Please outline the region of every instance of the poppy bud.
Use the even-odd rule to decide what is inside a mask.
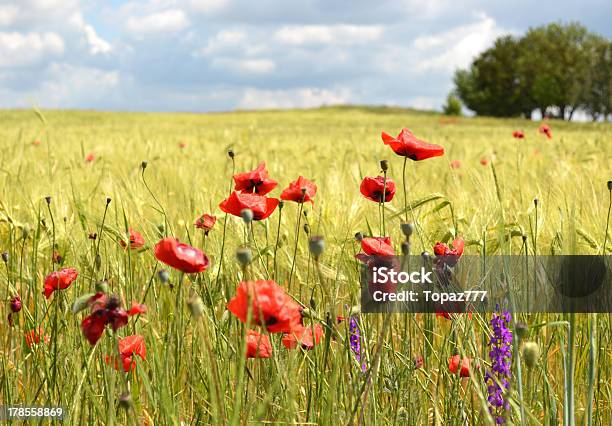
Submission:
[[[95,267],[96,270],[99,271],[101,267],[102,261],[101,256],[98,254],[96,254],[94,263]]]
[[[22,307],[22,303],[20,297],[17,295],[10,299],[10,308],[13,313],[16,313],[20,311]]]
[[[108,282],[105,278],[105,280],[103,280],[96,282],[95,287],[96,292],[108,293],[109,289]]]
[[[124,393],[120,395],[119,400],[119,407],[129,411],[132,407],[132,400],[131,395],[128,391],[128,393]]]
[[[539,358],[540,354],[540,350],[539,345],[535,342],[526,342],[523,346],[523,357],[527,366],[532,369],[536,364]]]
[[[279,211],[280,209],[281,211],[284,206],[284,200],[280,200],[278,205]]]
[[[187,301],[188,307],[192,316],[196,319],[200,318],[203,314],[204,310],[204,306],[203,302],[201,298],[198,294],[194,292]]]
[[[515,332],[517,336],[521,339],[522,339],[528,335],[529,328],[527,324],[523,322],[517,322],[515,328]]]
[[[106,205],[110,204],[111,200],[110,196],[109,198],[108,196],[106,199]]]
[[[316,310],[316,302],[314,298],[312,296],[309,301],[309,303],[310,307],[314,310]]]
[[[46,196],[45,199],[47,204],[50,205],[51,203],[51,196]]]
[[[252,254],[251,250],[247,247],[239,247],[236,251],[236,257],[238,261],[241,265],[246,266],[252,261]]]
[[[607,187],[609,191],[612,191],[612,180],[607,182]]]
[[[240,211],[240,214],[245,224],[250,224],[252,221],[254,217],[253,211],[251,209],[245,208]]]
[[[306,234],[307,235],[311,234],[310,233],[310,225],[307,223],[305,223],[303,227],[304,231]]]
[[[162,283],[167,284],[170,278],[170,275],[168,271],[163,269],[158,272],[158,277]]]
[[[533,201],[535,206],[537,207],[539,202],[538,198],[535,198]]]
[[[363,238],[363,234],[361,232],[357,232],[355,235],[355,239],[358,241],[361,241]]]
[[[403,223],[401,223],[400,227],[402,232],[407,239],[412,235],[414,228],[412,224],[413,223],[405,222]]]
[[[522,240],[524,244],[527,240],[527,236],[526,235],[522,235]]]
[[[95,295],[90,293],[81,296],[74,301],[72,308],[72,313],[75,314],[83,310],[89,306],[89,303],[90,299]]]
[[[24,225],[22,228],[22,237],[24,240],[28,238],[30,231],[30,229],[28,225]]]
[[[430,255],[427,251],[423,251],[421,254],[421,257],[425,260],[427,260],[430,256]]]
[[[381,160],[380,163],[381,168],[383,172],[386,172],[388,169],[389,165],[388,160]]]
[[[323,252],[325,248],[325,244],[324,239],[322,236],[314,236],[309,239],[309,248],[310,252],[314,255],[315,258],[318,258]]]
[[[144,171],[147,167],[148,164],[147,161],[142,161],[141,164],[141,169]]]
[[[158,224],[157,227],[158,231],[160,235],[160,236],[164,236],[165,232],[165,225],[163,224]]]
[[[228,149],[227,153],[229,157],[229,158],[234,159],[235,155],[234,151],[232,150],[234,149]]]
[[[406,256],[409,255],[410,251],[410,243],[407,241],[403,241],[401,245],[402,254]]]
[[[3,263],[8,263],[9,257],[9,256],[8,252],[4,251],[6,252],[2,252],[1,256],[3,261],[5,262]]]

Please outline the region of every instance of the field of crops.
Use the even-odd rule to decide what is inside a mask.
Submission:
[[[0,405],[62,406],[67,424],[143,425],[296,423],[301,424],[490,424],[496,416],[514,424],[612,424],[612,314],[514,314],[504,328],[514,331],[509,347],[511,366],[496,413],[491,417],[490,358],[491,315],[396,314],[389,317],[359,313],[359,262],[355,257],[364,244],[354,237],[389,236],[395,251],[401,253],[402,222],[412,222],[411,252],[417,254],[460,237],[469,255],[518,254],[525,250],[542,254],[600,254],[604,249],[610,195],[607,183],[612,177],[612,128],[610,124],[549,122],[551,138],[538,131],[541,122],[452,117],[398,109],[337,107],[303,111],[240,112],[221,114],[162,114],[59,111],[1,111],[0,116],[0,246],[1,253]],[[254,170],[262,162],[277,185],[265,196],[276,199],[300,175],[317,185],[316,194],[308,188],[300,202],[301,182],[280,208],[273,201],[262,208],[271,216],[257,221],[259,204],[251,206],[255,220],[224,212],[219,206],[234,190],[233,174]],[[303,306],[300,336],[281,328],[283,312],[264,324],[256,324],[263,313],[248,309],[241,322],[240,308],[226,309],[243,281],[274,280],[280,288],[268,283],[261,296]],[[383,131],[395,136],[406,126],[419,138],[444,147],[444,155],[405,163],[406,196],[403,187],[404,160],[381,141]],[[388,162],[387,178],[395,181],[396,195],[383,206],[364,197],[359,188],[364,177],[382,175],[381,159]],[[172,246],[166,236],[204,251],[209,263],[195,249]],[[216,217],[216,222],[198,220],[205,213]],[[608,230],[607,253],[612,251]],[[520,129],[525,137],[512,137]]]

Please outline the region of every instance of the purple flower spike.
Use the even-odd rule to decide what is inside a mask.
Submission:
[[[361,344],[360,329],[356,317],[352,316],[349,321],[349,339],[350,347],[355,356],[356,360],[361,363]],[[366,370],[366,365],[363,361],[361,368],[364,373]]]
[[[485,380],[487,384],[488,395],[489,411],[494,418],[497,424],[504,424],[506,421],[506,415],[510,408],[508,401],[506,401],[505,396],[510,386],[512,354],[511,350],[513,337],[512,332],[509,327],[512,319],[510,313],[502,310],[501,314],[494,313],[490,323],[493,330],[489,343],[490,349],[489,356],[492,364],[491,371],[485,372]]]

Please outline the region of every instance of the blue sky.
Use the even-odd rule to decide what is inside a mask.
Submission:
[[[579,21],[595,32],[612,38],[612,2],[603,0],[568,1],[434,0],[355,0],[349,1],[311,0],[0,0],[0,107],[30,107],[160,111],[222,111],[236,109],[302,107],[346,103],[397,105],[438,110],[451,87],[454,69],[468,65],[474,56],[491,45],[496,36],[509,33],[520,34],[530,27],[556,21]]]

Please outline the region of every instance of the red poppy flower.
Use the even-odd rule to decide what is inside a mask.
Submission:
[[[121,359],[123,368],[125,372],[133,371],[136,367],[136,362],[134,359],[134,355],[139,356],[142,360],[146,360],[146,345],[143,336],[139,335],[131,335],[121,339],[118,341],[119,351],[119,355]],[[110,363],[111,358],[106,355],[105,360],[107,364]],[[119,370],[117,359],[115,359],[115,369]]]
[[[39,140],[35,140],[31,143],[35,146],[39,146],[41,143],[41,141]]]
[[[414,365],[416,370],[417,369],[422,368],[424,364],[424,360],[422,355],[418,354],[413,359]]]
[[[383,191],[385,198],[385,202],[390,202],[394,197],[396,190],[396,186],[393,180],[389,178],[385,178],[381,175],[376,177],[365,177],[360,186],[360,192],[368,199],[377,202],[381,202],[383,197]]]
[[[484,166],[487,166],[489,162],[490,161],[486,158],[484,157],[480,159],[480,164]]]
[[[512,136],[515,138],[519,139],[523,139],[525,136],[523,131],[519,130],[515,131],[513,131]]]
[[[121,306],[120,300],[115,296],[108,297],[103,293],[99,292],[90,298],[88,302],[91,307],[91,311],[90,315],[84,318],[81,324],[81,328],[84,335],[91,345],[95,345],[102,335],[106,326],[110,325],[114,331],[128,324],[128,314]]]
[[[178,144],[179,148],[183,149],[186,148],[187,144],[185,142],[181,142]]]
[[[255,324],[266,327],[268,331],[273,333],[278,332],[288,333],[300,325],[302,319],[300,305],[295,302],[276,282],[272,281],[259,280],[255,281],[241,282],[237,289],[236,294],[228,303],[227,308],[231,312],[244,323],[246,324],[249,307],[249,297],[252,301],[252,306],[251,310],[252,320]]]
[[[428,143],[424,141],[417,139],[408,129],[404,128],[396,138],[382,131],[382,138],[385,145],[389,145],[395,153],[401,156],[407,157],[415,161],[420,161],[429,158],[444,155],[444,148],[438,145]]]
[[[143,237],[140,233],[136,231],[131,228],[129,228],[129,248],[133,250],[133,249],[137,249],[142,247],[145,245],[145,241]],[[123,248],[124,248],[128,247],[125,241],[121,240],[120,243]]]
[[[199,229],[203,229],[206,233],[211,230],[214,226],[216,222],[216,217],[212,215],[208,214],[203,214],[202,216],[198,218],[195,222],[195,227]]]
[[[85,160],[86,162],[90,163],[94,161],[95,159],[95,155],[92,153],[90,153],[86,155]]]
[[[465,357],[461,358],[461,355],[455,355],[448,358],[449,365],[449,369],[451,373],[456,374],[459,370],[460,377],[469,377],[470,373],[469,371],[471,362],[471,358]]]
[[[395,252],[392,246],[390,237],[364,237],[361,241],[361,246],[364,253],[369,256],[394,256]]]
[[[50,339],[48,335],[46,335],[41,327],[37,329],[33,329],[25,333],[25,340],[26,344],[30,349],[34,344],[38,344],[42,341],[46,344],[50,343]]]
[[[314,203],[313,199],[316,194],[317,189],[317,185],[301,176],[299,176],[297,180],[291,182],[287,188],[282,191],[280,198],[283,200],[289,201],[293,201],[299,203],[307,202],[309,201]]]
[[[301,326],[297,328],[290,333],[283,334],[282,342],[285,347],[289,349],[294,349],[300,346],[304,349],[309,350],[313,349],[315,345],[319,344],[324,333],[321,324],[317,324],[313,326]],[[314,329],[314,340],[313,337],[313,327]]]
[[[550,126],[547,124],[543,124],[539,127],[539,131],[542,135],[543,134],[549,139],[553,138],[552,137],[552,134]]]
[[[254,330],[247,330],[247,358],[270,358],[272,355],[272,348],[269,337],[265,334],[261,334]]]
[[[457,169],[461,167],[461,162],[458,160],[454,160],[450,162],[450,167],[453,169]]]
[[[197,273],[205,271],[210,263],[208,258],[201,250],[180,242],[177,238],[167,237],[159,241],[156,245],[154,250],[156,258],[167,265],[172,267],[185,273]]]
[[[263,220],[270,216],[279,204],[279,200],[274,198],[268,198],[261,195],[245,193],[239,193],[235,191],[230,195],[231,196],[219,204],[222,211],[240,217],[242,209],[250,209],[253,213],[253,220]]]
[[[64,268],[59,271],[55,271],[50,274],[45,278],[44,283],[44,292],[45,298],[49,299],[52,293],[57,290],[62,290],[68,288],[76,279],[79,273],[73,268]]]
[[[445,243],[437,242],[434,248],[434,253],[438,256],[455,256],[459,257],[463,254],[464,246],[464,242],[462,238],[457,238],[451,243],[452,249]]]
[[[233,178],[235,183],[234,191],[241,191],[244,193],[254,193],[264,195],[270,192],[277,186],[277,182],[269,178],[268,173],[265,167],[265,162],[261,162],[255,170],[236,174]]]
[[[142,314],[147,312],[147,308],[146,305],[138,303],[139,302],[133,301],[132,300],[132,305],[130,309],[127,312],[128,316],[134,316],[132,315]]]

